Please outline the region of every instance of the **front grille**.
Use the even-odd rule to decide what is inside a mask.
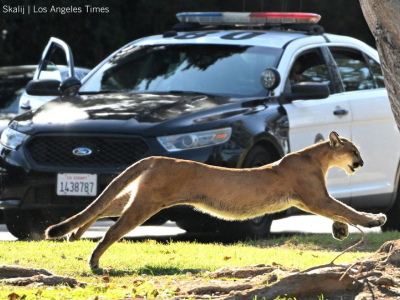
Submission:
[[[107,168],[118,169],[125,168],[143,157],[149,149],[148,145],[142,138],[134,137],[96,136],[64,136],[36,136],[28,143],[26,149],[33,163],[37,167],[58,167],[72,169],[99,168]],[[73,150],[78,148],[87,148],[91,150],[92,154],[85,156],[78,156],[73,154]]]

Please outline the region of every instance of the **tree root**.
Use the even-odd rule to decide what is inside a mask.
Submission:
[[[0,282],[7,285],[12,285],[23,286],[35,283],[37,284],[39,283],[45,285],[51,286],[63,284],[73,287],[78,285],[83,287],[86,283],[77,281],[75,278],[66,277],[54,275],[50,272],[44,269],[37,269],[25,267],[10,265],[0,265]]]
[[[4,278],[23,277],[28,277],[38,275],[45,275],[49,276],[53,275],[52,273],[44,269],[40,269],[30,268],[13,265],[0,265],[0,278]]]
[[[41,275],[34,275],[36,276],[26,277],[22,277],[5,279],[1,281],[3,284],[20,286],[24,286],[35,283],[40,283],[47,286],[66,285],[73,287],[76,286],[85,286],[86,284],[87,283],[80,282],[75,279],[75,278],[60,276],[52,275],[53,276]]]
[[[183,289],[177,294],[177,299],[189,295],[194,299],[200,299],[206,296],[212,299],[256,299],[274,299],[279,296],[292,297],[299,299],[316,299],[317,296],[324,295],[324,298],[335,299],[372,299],[400,297],[400,273],[397,269],[400,265],[400,240],[386,242],[374,255],[364,260],[342,265],[332,263],[342,254],[361,244],[363,238],[358,243],[339,254],[331,263],[310,268],[301,272],[283,268],[279,266],[272,266],[260,265],[240,268],[236,267],[230,268],[223,268],[214,272],[210,273],[210,277],[217,280],[212,280],[212,285],[208,282],[196,288]],[[223,277],[234,278],[239,278],[233,286],[231,280],[229,285],[222,279]]]

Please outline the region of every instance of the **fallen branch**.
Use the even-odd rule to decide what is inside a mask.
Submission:
[[[72,287],[77,285],[82,286],[86,285],[86,283],[78,281],[74,278],[59,276],[53,274],[47,270],[43,269],[38,269],[26,267],[17,266],[13,265],[0,265],[0,283],[10,285],[14,285],[23,286],[28,285],[34,283],[41,283],[45,285],[57,285],[64,284],[68,285]]]
[[[362,284],[350,276],[346,276],[343,281],[339,281],[341,274],[335,273],[313,274],[303,274],[299,273],[287,277],[272,285],[266,287],[256,288],[249,292],[238,292],[230,293],[229,296],[223,299],[252,299],[255,297],[259,298],[274,299],[279,296],[285,295],[287,297],[308,297],[322,294],[327,295],[351,290],[355,293],[361,288]]]
[[[24,277],[28,277],[38,275],[46,275],[50,276],[54,274],[44,269],[39,269],[24,267],[13,265],[0,265],[0,278],[5,278]]]
[[[79,286],[85,286],[86,284],[87,283],[77,281],[75,278],[61,276],[51,275],[53,276],[41,275],[34,275],[36,276],[4,279],[1,281],[3,284],[20,286],[25,286],[34,283],[40,283],[44,285],[50,286],[61,285],[67,285],[72,287]]]
[[[220,284],[216,284],[210,285],[212,284],[208,285],[207,285],[190,289],[186,291],[189,294],[196,294],[200,295],[207,294],[220,293],[224,294],[229,293],[233,291],[239,291],[248,290],[252,288],[253,286],[249,284],[234,284],[226,286],[221,286]]]
[[[232,278],[245,278],[252,277],[269,273],[276,269],[278,269],[277,268],[273,266],[269,266],[262,264],[258,265],[245,267],[224,267],[213,272],[210,275],[211,278],[219,278],[223,277]],[[281,267],[280,267],[280,269],[285,269]]]

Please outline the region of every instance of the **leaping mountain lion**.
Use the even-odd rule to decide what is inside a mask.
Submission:
[[[305,211],[324,216],[333,220],[333,237],[342,240],[348,235],[348,224],[370,227],[381,226],[386,222],[386,216],[382,214],[374,214],[359,212],[329,196],[326,185],[326,175],[329,169],[334,166],[342,168],[350,175],[363,166],[363,161],[357,147],[348,139],[341,137],[335,132],[331,132],[327,141],[321,142],[284,156],[281,160],[256,168],[234,169],[212,166],[196,162],[164,157],[151,157],[143,159],[129,167],[111,182],[105,190],[83,211],[58,224],[50,226],[45,232],[48,239],[60,238],[72,231],[68,241],[78,240],[98,218],[113,216],[121,216],[109,229],[92,252],[89,262],[91,268],[98,268],[100,256],[116,241],[161,210],[172,206],[185,204],[193,206],[199,210],[225,220],[244,220],[284,210],[293,206]]]

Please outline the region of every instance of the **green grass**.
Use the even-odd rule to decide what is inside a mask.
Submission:
[[[290,237],[237,243],[232,245],[212,244],[204,244],[193,242],[181,242],[159,243],[154,241],[138,242],[123,241],[115,244],[103,255],[100,261],[101,267],[109,269],[110,282],[103,282],[103,274],[101,270],[94,272],[88,267],[87,260],[96,243],[88,240],[84,240],[72,243],[44,241],[36,242],[0,242],[0,264],[16,264],[22,266],[47,269],[55,274],[74,277],[81,281],[90,283],[87,288],[51,287],[20,287],[0,286],[0,299],[5,299],[13,292],[20,296],[25,295],[25,299],[88,299],[97,295],[98,299],[118,299],[138,294],[152,296],[158,293],[158,298],[163,292],[166,299],[173,294],[174,285],[167,283],[173,279],[187,278],[188,272],[204,278],[209,277],[204,271],[213,271],[225,266],[245,266],[259,264],[265,264],[269,265],[276,263],[286,267],[304,269],[315,265],[329,263],[338,255],[341,250],[355,243],[361,238],[361,234],[353,234],[344,242],[335,241],[329,234],[318,234],[316,235],[298,235]],[[359,258],[371,255],[385,241],[399,238],[398,232],[381,234],[373,233],[366,235],[364,244],[353,251],[345,254],[338,259],[336,263],[355,260]]]

